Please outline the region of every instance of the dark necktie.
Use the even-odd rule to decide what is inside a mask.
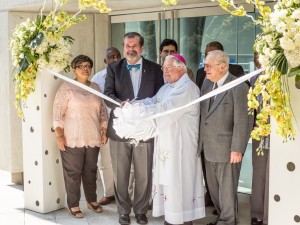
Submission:
[[[127,65],[127,68],[129,71],[133,69],[133,68],[138,69],[140,69],[141,64],[136,64],[134,65]]]
[[[216,96],[212,96],[210,99],[209,105],[209,109],[210,109],[214,101]],[[217,82],[216,84],[215,82],[212,90],[212,91],[218,88]]]

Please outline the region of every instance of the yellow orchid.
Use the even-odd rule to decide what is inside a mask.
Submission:
[[[293,71],[289,76],[295,75],[300,78],[300,63],[299,59],[300,49],[300,42],[292,38],[297,38],[300,31],[300,27],[298,26],[300,1],[282,0],[278,0],[274,7],[273,13],[271,8],[265,5],[265,1],[261,0],[245,0],[246,4],[253,4],[260,14],[259,19],[254,19],[251,15],[247,15],[246,11],[241,5],[239,6],[232,0],[211,0],[218,2],[221,7],[232,15],[241,16],[249,16],[257,25],[261,27],[262,33],[258,35],[253,48],[259,53],[261,63],[266,70],[264,75],[260,75],[255,84],[254,88],[249,90],[248,99],[248,105],[250,111],[258,108],[258,106],[262,109],[257,116],[257,127],[252,131],[251,135],[255,140],[262,136],[266,136],[270,134],[269,115],[275,118],[277,125],[277,133],[283,137],[284,141],[293,139],[295,135],[295,131],[292,124],[292,115],[289,97],[289,90],[287,86],[287,74]],[[262,104],[260,107],[257,100],[258,95],[262,96]],[[298,49],[296,50],[290,50],[288,49]]]

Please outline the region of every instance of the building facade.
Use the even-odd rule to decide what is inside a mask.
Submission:
[[[253,54],[253,46],[256,35],[259,31],[248,17],[231,17],[215,3],[207,0],[181,0],[177,6],[162,10],[162,0],[141,1],[137,0],[107,0],[107,5],[113,10],[108,14],[100,14],[94,10],[84,11],[89,19],[71,28],[67,34],[75,39],[72,49],[72,55],[85,54],[91,57],[95,63],[94,72],[98,71],[104,67],[103,58],[103,53],[106,48],[112,46],[122,49],[122,39],[125,32],[134,31],[141,33],[145,39],[144,57],[160,64],[159,51],[159,44],[165,38],[173,38],[179,43],[179,51],[187,60],[188,67],[192,69],[195,75],[197,69],[203,65],[203,57],[206,44],[212,41],[219,41],[224,45],[225,51],[229,54],[231,63],[236,63],[242,65],[246,73],[254,71]],[[14,85],[13,76],[15,68],[12,66],[9,48],[9,40],[16,25],[28,18],[34,18],[43,6],[44,0],[12,0],[0,2],[1,39],[0,44],[0,60],[2,69],[0,75],[0,144],[0,169],[8,171],[12,174],[12,181],[16,183],[23,182],[23,143],[22,120],[17,115],[14,104]],[[300,158],[299,145],[299,129],[295,142],[282,145],[281,138],[276,135],[274,130],[271,138],[270,185],[270,219],[269,224],[298,224],[300,220],[299,192],[300,188],[299,175]],[[248,173],[241,174],[242,181],[240,187],[244,192],[249,193],[249,182],[244,188],[243,184],[251,180],[251,161],[245,158],[243,163]],[[74,12],[78,11],[77,0],[69,0],[63,9]],[[54,0],[45,0],[45,12],[53,10]],[[247,11],[255,17],[255,10],[253,6],[245,5]],[[295,104],[294,112],[299,121],[300,107]],[[298,90],[292,90],[292,94],[296,96]],[[32,139],[33,144],[38,140]],[[72,73],[66,75],[72,77]]]

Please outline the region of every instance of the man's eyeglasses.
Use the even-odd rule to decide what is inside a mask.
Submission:
[[[166,70],[170,71],[172,69],[170,68],[176,67],[178,66],[162,66],[161,69],[162,71]]]
[[[78,68],[82,70],[85,69],[90,69],[93,67],[90,65],[80,65],[75,67]]]
[[[211,65],[207,64],[204,64],[204,68],[209,69],[210,69],[214,66],[219,65],[221,64],[215,64]]]
[[[176,53],[176,50],[163,50],[162,52],[165,54],[170,54],[171,55]]]

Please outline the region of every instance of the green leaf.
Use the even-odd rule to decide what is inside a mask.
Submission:
[[[46,18],[46,16],[44,15],[41,16],[39,13],[37,16],[37,18],[36,22],[37,26],[40,26]]]
[[[21,62],[21,64],[17,72],[19,74],[27,69],[29,65],[28,60],[27,61],[26,57],[24,57]]]
[[[38,35],[33,39],[29,45],[30,48],[36,48],[39,44],[40,46],[41,41],[42,42],[44,35],[41,31],[39,34],[38,32]]]
[[[69,65],[64,68],[64,72],[66,72],[66,73],[70,71],[70,65]]]
[[[300,66],[293,68],[289,71],[288,76],[289,77],[290,77],[300,74]]]
[[[75,40],[73,37],[69,36],[63,36],[64,40],[66,40],[70,42],[72,45]]]
[[[300,89],[300,74],[297,74],[295,77],[295,84],[296,88]]]
[[[281,58],[281,61],[278,66],[278,70],[282,73],[280,74],[284,74],[283,75],[287,74],[288,70],[288,63],[285,57],[285,56]]]
[[[287,74],[288,68],[288,64],[286,58],[283,53],[284,52],[280,52],[270,61],[270,65],[273,66],[275,66],[278,71],[282,74],[284,75]]]

